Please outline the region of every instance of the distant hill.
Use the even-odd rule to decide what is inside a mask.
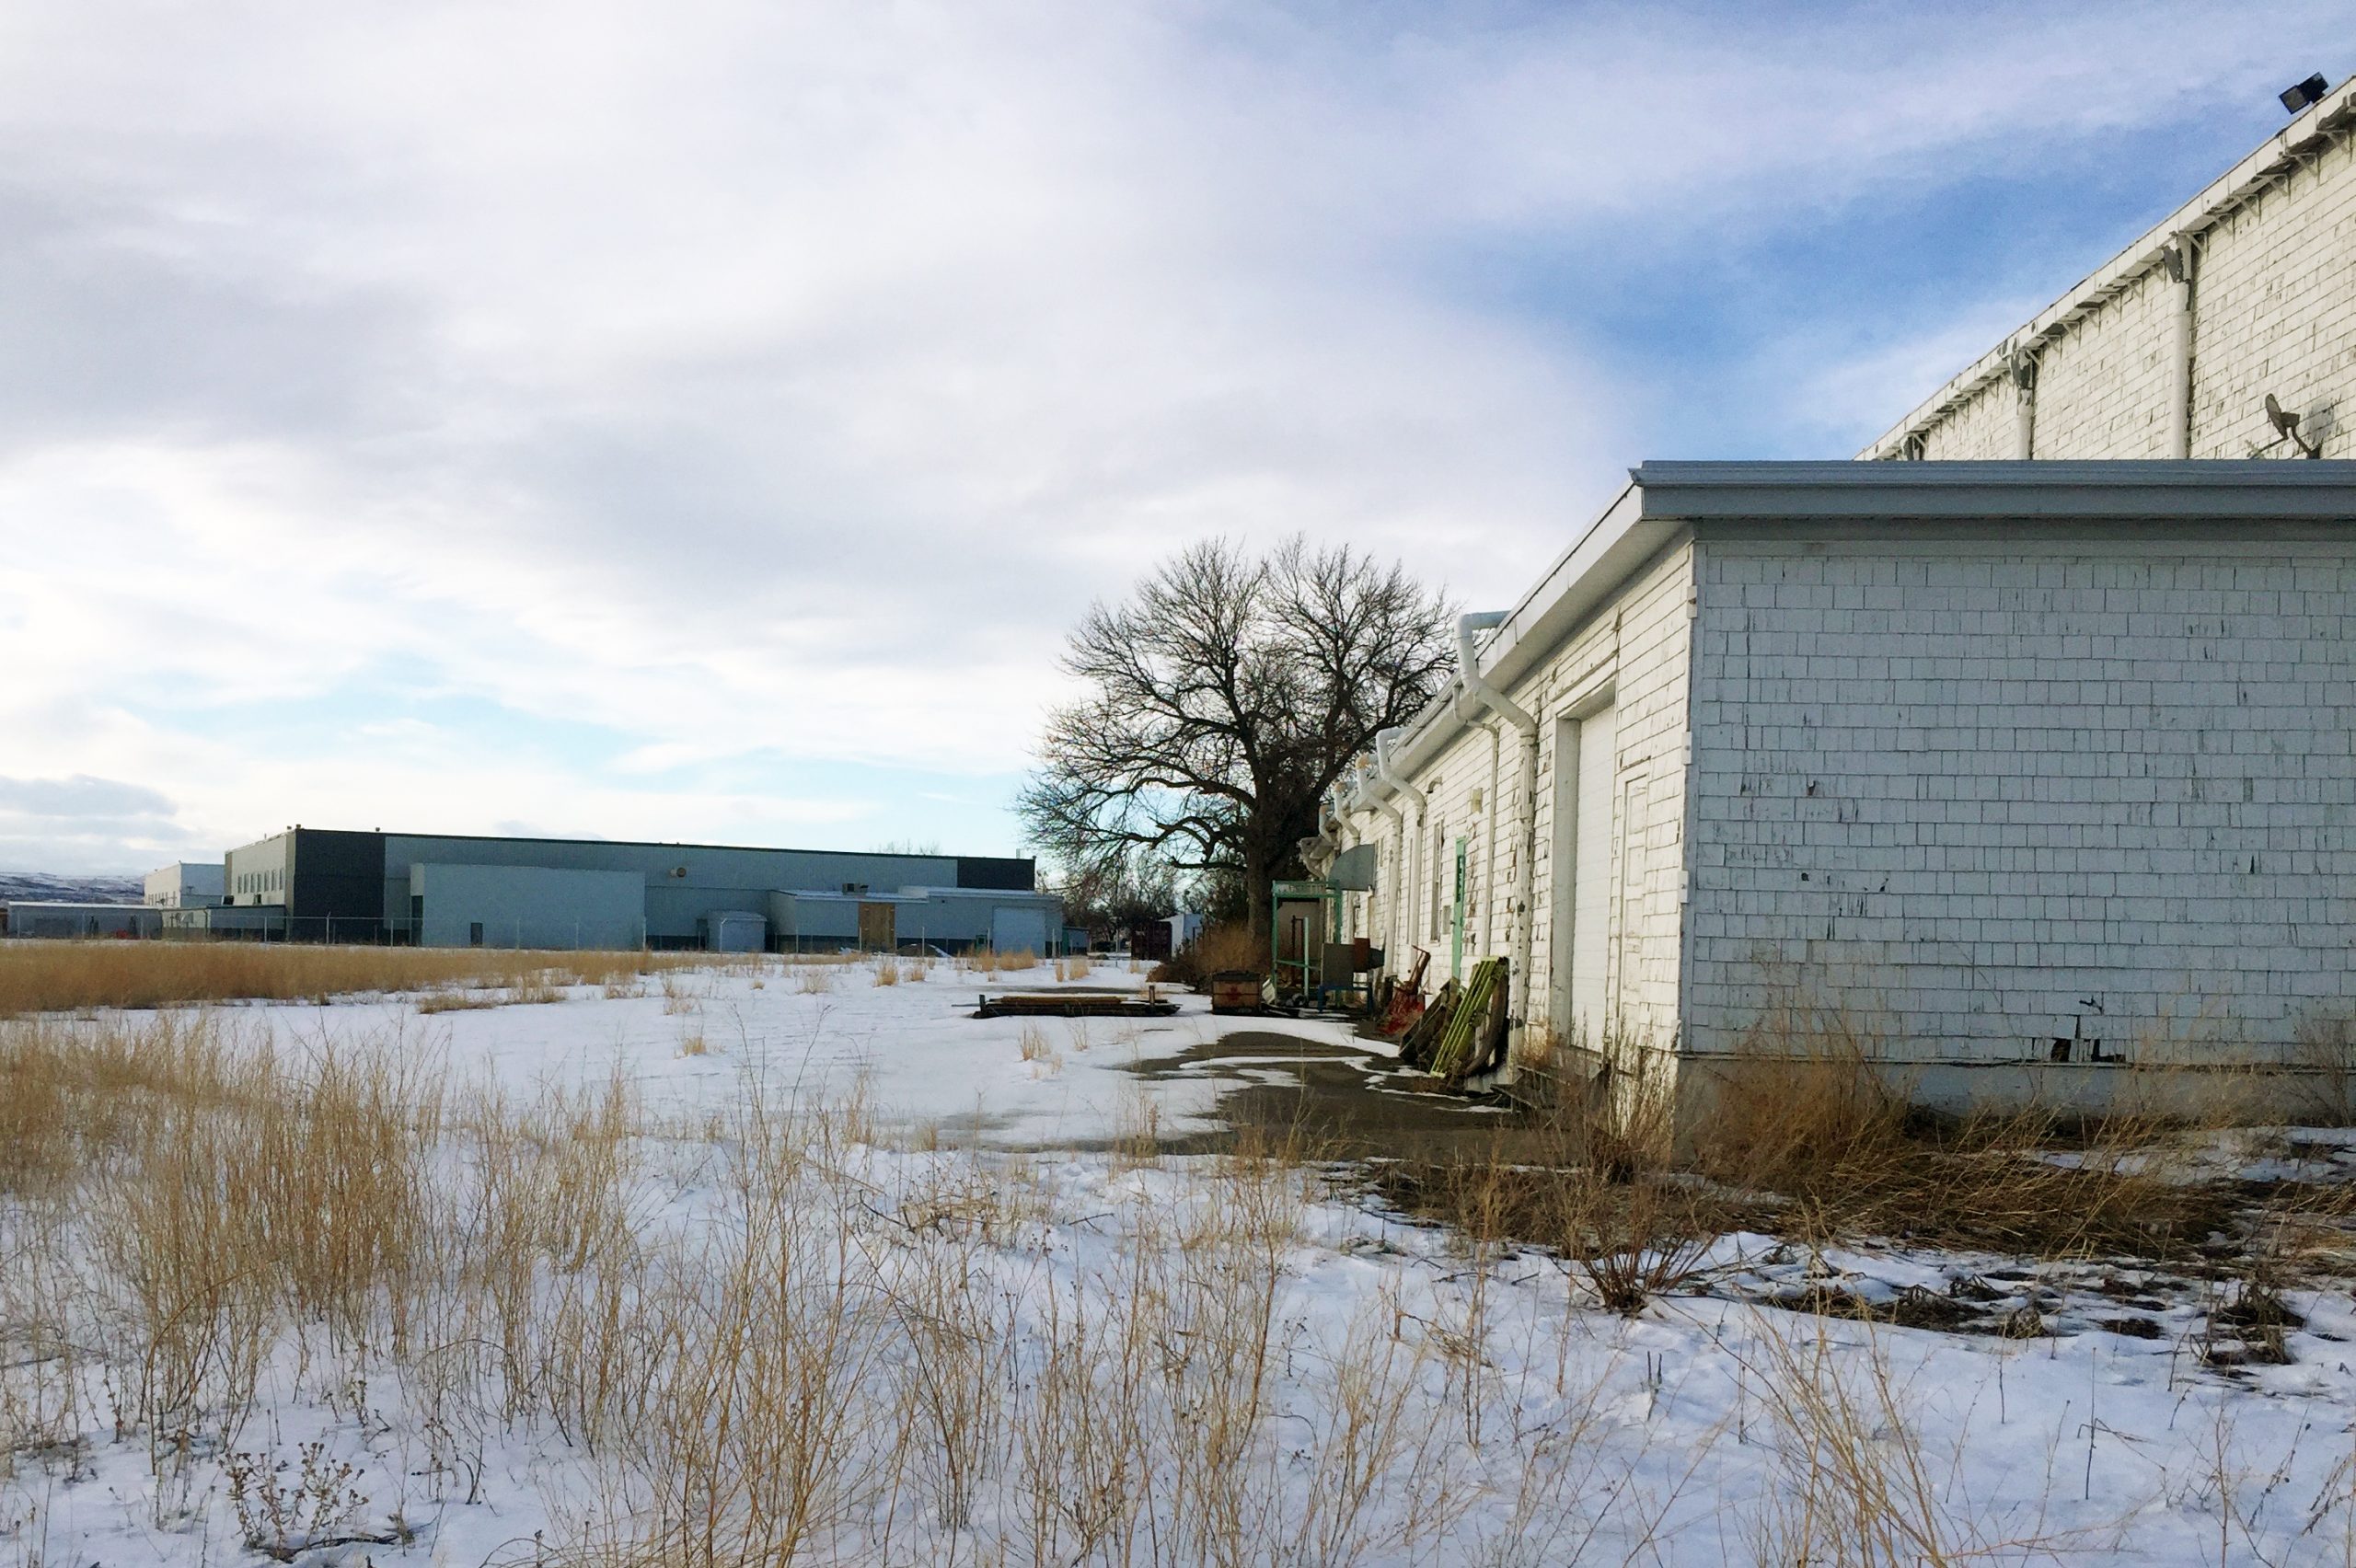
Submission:
[[[144,900],[144,883],[141,878],[118,876],[72,876],[36,872],[0,871],[0,903],[11,900],[40,900],[84,903],[138,904]]]

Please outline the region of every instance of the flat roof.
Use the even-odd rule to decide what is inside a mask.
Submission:
[[[730,846],[676,841],[623,840],[539,836],[480,835],[374,829],[336,829],[297,824],[250,841],[247,847],[294,833],[332,833],[387,838],[433,839],[457,842],[571,845],[614,847],[686,849],[722,853],[786,854],[868,859],[882,859],[958,860],[1035,861],[1035,857],[1003,855],[974,855],[944,850],[841,850],[766,846]]]
[[[1854,461],[1651,461],[1630,470],[1644,519],[1722,519],[1788,520],[1868,517],[1900,521],[1974,518],[1998,520],[2051,519],[2356,521],[2356,460],[2195,459],[2191,460],[2026,460],[1862,463]]]

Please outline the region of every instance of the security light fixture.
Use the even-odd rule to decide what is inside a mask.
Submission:
[[[2322,74],[2316,74],[2281,92],[2279,97],[2286,110],[2295,114],[2312,106],[2323,98],[2329,86]]]
[[[2268,420],[2278,433],[2277,445],[2286,440],[2294,444],[2304,458],[2319,458],[2321,455],[2321,443],[2311,443],[2299,434],[2300,414],[2282,409],[2275,396],[2269,392],[2264,398],[2264,408]]]

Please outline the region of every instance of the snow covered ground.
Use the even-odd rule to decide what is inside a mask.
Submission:
[[[749,1078],[783,1094],[840,1101],[857,1092],[891,1133],[936,1132],[941,1141],[1017,1148],[1096,1143],[1134,1131],[1149,1113],[1165,1137],[1214,1127],[1217,1095],[1256,1066],[1247,1059],[1194,1069],[1173,1063],[1191,1049],[1253,1021],[1213,1017],[1206,997],[1177,992],[1178,1016],[1149,1019],[973,1018],[983,997],[1016,991],[1143,992],[1143,973],[1118,963],[1059,982],[1047,966],[997,976],[966,972],[949,961],[895,966],[899,982],[877,986],[872,964],[783,966],[691,970],[648,977],[629,995],[609,997],[595,986],[569,987],[562,1001],[416,1015],[414,998],[249,1008],[248,1021],[288,1045],[404,1032],[419,1034],[464,1075],[484,1074],[510,1093],[528,1093],[547,1085],[601,1085],[618,1071],[636,1087],[653,1113],[693,1115],[736,1100]],[[1288,1032],[1334,1043],[1354,1039],[1344,1025],[1288,1021]]]
[[[2356,1308],[2341,1281],[2287,1290],[2282,1364],[2202,1357],[2209,1307],[2147,1269],[1722,1236],[1633,1319],[1600,1310],[1578,1271],[1537,1250],[1486,1249],[1381,1209],[1342,1173],[1136,1154],[1130,1140],[1213,1125],[1220,1092],[1283,1064],[1178,1062],[1230,1026],[1191,998],[1168,1020],[970,1020],[976,994],[1045,977],[981,978],[939,963],[924,981],[878,987],[868,970],[692,972],[629,994],[419,1015],[413,998],[235,1009],[292,1061],[360,1040],[428,1053],[463,1100],[563,1093],[578,1108],[620,1077],[645,1115],[610,1168],[550,1199],[549,1215],[614,1214],[544,1256],[519,1297],[485,1283],[463,1311],[283,1312],[263,1329],[243,1411],[220,1367],[170,1421],[140,1418],[141,1322],[90,1308],[73,1344],[41,1337],[37,1311],[106,1275],[102,1210],[42,1216],[30,1200],[8,1207],[0,1264],[66,1233],[87,1259],[70,1278],[17,1284],[0,1330],[0,1548],[20,1563],[731,1562],[1472,1563],[1844,1562],[2346,1562],[2356,1551]],[[456,1141],[435,1157],[453,1188],[451,1278],[468,1280],[492,1208],[491,1156]],[[2020,1337],[1865,1322],[1793,1309],[1824,1301],[1918,1304],[1903,1321],[1943,1321],[1942,1301],[2018,1322]],[[2337,1179],[2348,1139],[2222,1151],[2258,1173]],[[1138,985],[1102,970],[1074,985]]]

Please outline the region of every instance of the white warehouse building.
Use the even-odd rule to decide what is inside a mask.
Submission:
[[[1420,946],[1443,975],[1484,954],[1510,959],[1511,1014],[1595,1067],[1612,1043],[1686,1090],[1792,1009],[1840,1015],[1925,1101],[1956,1104],[2040,1097],[2092,1105],[2116,1098],[2123,1069],[2165,1060],[2299,1067],[2318,1043],[2348,1041],[2356,996],[2356,463],[1649,463],[1514,610],[1467,619],[1462,684],[1383,743],[1328,843],[1373,845],[1377,890],[1352,911],[1400,974]]]

